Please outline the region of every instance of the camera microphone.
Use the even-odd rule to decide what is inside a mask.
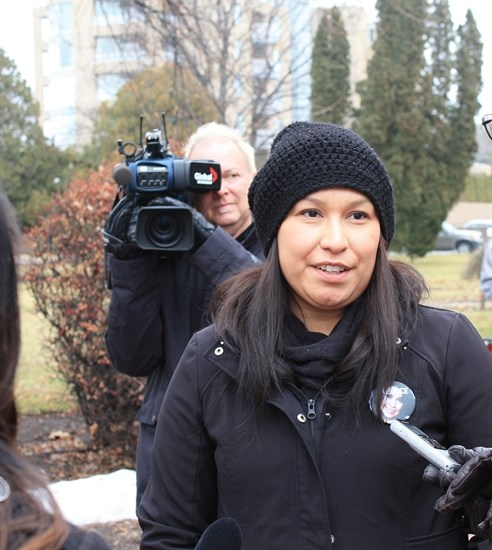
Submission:
[[[196,550],[242,550],[242,536],[240,528],[238,524],[233,518],[223,517],[215,521],[206,528],[201,537],[195,549]]]
[[[125,190],[129,186],[132,180],[132,173],[130,169],[124,163],[120,163],[115,165],[112,171],[112,176],[116,183]]]

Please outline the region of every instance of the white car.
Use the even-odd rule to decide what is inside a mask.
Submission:
[[[487,238],[492,238],[492,219],[474,219],[464,222],[463,227],[467,229],[481,230],[485,234]]]
[[[441,229],[437,235],[433,250],[444,251],[456,251],[460,253],[469,253],[473,251],[483,244],[484,240],[482,232],[478,230],[466,229],[460,229],[456,227],[448,222],[444,221],[441,226]]]

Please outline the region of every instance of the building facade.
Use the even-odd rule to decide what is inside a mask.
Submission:
[[[196,17],[205,35],[210,37],[203,47],[196,38],[182,32],[184,25],[178,25],[171,12],[166,20],[155,25],[131,7],[131,3],[118,0],[45,0],[45,5],[34,10],[35,42],[35,96],[41,107],[41,123],[46,137],[61,148],[89,143],[99,104],[104,101],[112,101],[120,87],[139,71],[178,59],[182,63],[197,63],[197,70],[203,66],[202,78],[213,88],[217,104],[228,105],[223,114],[224,121],[246,133],[258,150],[267,149],[272,136],[285,124],[310,117],[310,67],[312,42],[320,16],[320,7],[330,7],[317,0],[224,0],[224,6],[231,9],[221,14],[210,13],[208,0],[188,3],[195,8],[186,17]],[[371,34],[373,26],[362,8],[342,6],[340,10],[344,19],[351,50],[351,85],[354,106],[359,105],[354,85],[365,76],[373,38]],[[164,27],[169,33],[168,41],[156,30]],[[227,29],[229,43],[223,42],[224,34]],[[219,20],[225,14],[229,19]]]

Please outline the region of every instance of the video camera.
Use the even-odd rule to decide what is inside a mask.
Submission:
[[[162,113],[163,131],[156,129],[145,133],[145,146],[142,142],[142,132],[143,116],[140,117],[140,138],[138,148],[134,143],[117,140],[118,150],[125,158],[125,162],[115,166],[113,170],[113,178],[127,196],[133,199],[138,209],[135,234],[137,246],[144,250],[186,251],[193,247],[193,225],[192,214],[188,208],[176,206],[159,205],[159,197],[172,196],[186,202],[186,192],[201,193],[219,190],[221,185],[221,175],[220,164],[210,160],[198,160],[192,161],[176,157],[169,152],[168,146],[164,113]]]

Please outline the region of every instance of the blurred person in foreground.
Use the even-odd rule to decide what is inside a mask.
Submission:
[[[145,489],[150,475],[150,458],[158,415],[165,392],[177,364],[192,334],[210,323],[207,308],[216,285],[244,268],[257,264],[262,256],[262,249],[256,235],[247,197],[248,190],[256,171],[254,150],[237,131],[221,124],[209,123],[200,127],[189,139],[184,156],[190,160],[213,160],[221,164],[222,181],[220,190],[188,195],[191,206],[171,197],[160,198],[160,205],[187,207],[192,213],[195,232],[195,247],[188,252],[145,251],[138,249],[133,239],[131,217],[135,217],[135,205],[126,198],[110,214],[105,227],[106,250],[111,254],[110,265],[112,288],[106,344],[112,364],[121,372],[132,376],[147,377],[145,396],[137,418],[139,425],[136,462],[137,482],[137,505]]]
[[[356,133],[332,124],[296,122],[283,129],[276,137],[265,165],[258,172],[249,190],[249,201],[266,258],[263,265],[243,272],[221,285],[213,301],[213,325],[193,335],[168,387],[159,418],[152,456],[152,476],[137,512],[143,531],[141,549],[193,548],[207,528],[228,517],[239,525],[245,550],[370,550],[416,548],[439,550],[466,550],[470,531],[484,538],[492,536],[489,487],[481,482],[490,475],[490,449],[478,449],[479,444],[492,447],[492,359],[472,323],[461,313],[420,305],[427,289],[421,275],[409,265],[390,258],[387,251],[395,230],[393,188],[384,166],[374,150]],[[421,479],[429,463],[393,433],[381,414],[385,393],[398,380],[416,397],[409,420],[443,445],[457,445],[449,451],[462,466],[442,499],[440,470],[436,480]],[[377,407],[370,406],[374,394]]]
[[[16,223],[14,211],[4,193],[0,189],[0,405],[0,550],[102,550],[111,548],[96,532],[82,530],[66,522],[61,513],[41,474],[30,465],[19,453],[17,447],[17,435],[18,419],[16,402],[14,393],[15,380],[20,350],[20,323],[15,256],[20,240],[20,233]]]

